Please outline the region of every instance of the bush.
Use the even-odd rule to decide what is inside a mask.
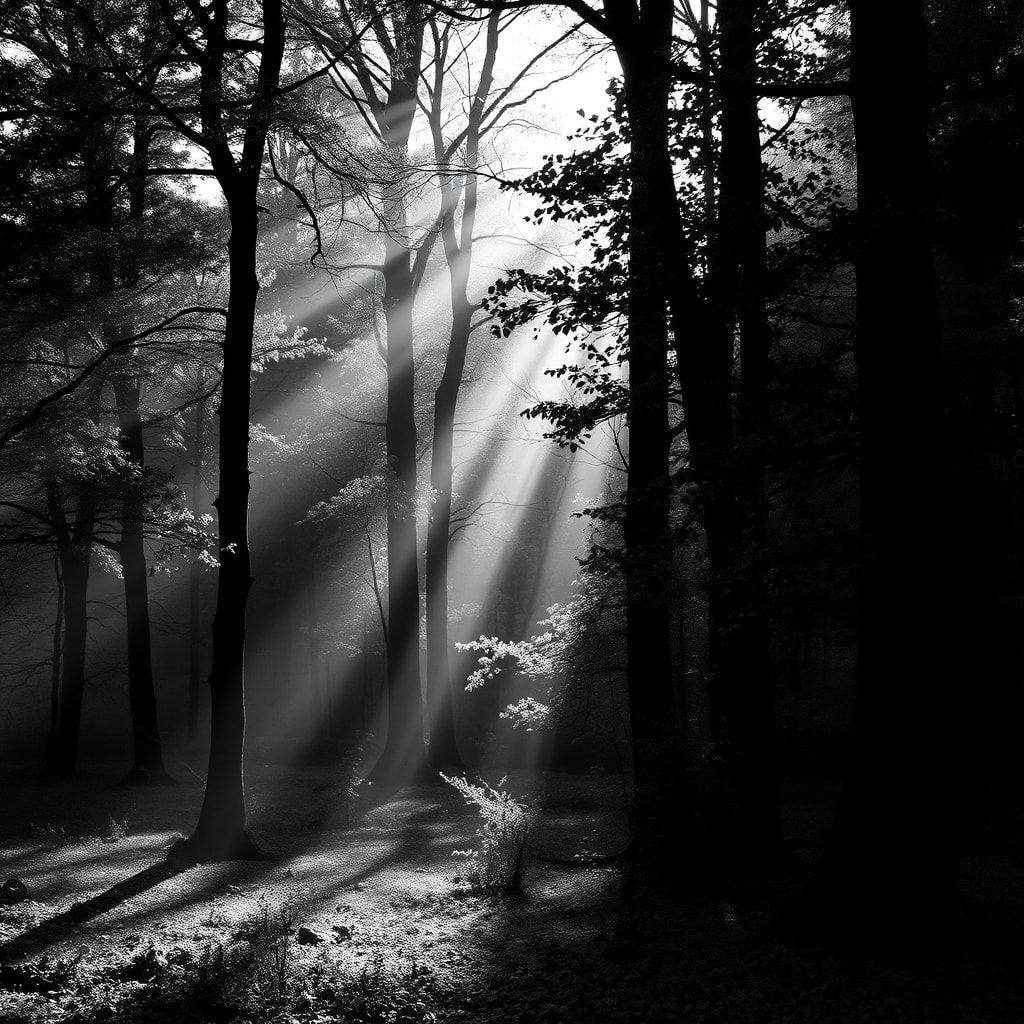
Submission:
[[[467,804],[476,808],[482,820],[477,832],[478,849],[454,852],[458,855],[473,860],[474,866],[470,873],[470,882],[481,888],[503,891],[519,891],[530,860],[535,819],[535,811],[519,801],[504,788],[504,778],[494,788],[482,780],[477,784],[461,777],[450,777],[441,773],[442,779],[459,793]]]
[[[292,930],[295,918],[294,899],[289,899],[277,905],[261,895],[252,913],[242,920],[229,943],[213,942],[196,951],[180,948],[169,953],[153,994],[154,1015],[157,1008],[166,1014],[172,1011],[183,1021],[275,1020],[287,1008],[292,992]]]
[[[252,975],[251,983],[262,999],[273,1001],[279,1000],[285,995],[288,987],[294,925],[296,917],[295,897],[289,897],[279,904],[273,904],[262,894],[253,913],[244,919],[234,937],[248,944],[249,962]]]
[[[313,979],[311,1005],[327,1013],[327,1019],[342,1024],[436,1024],[437,1016],[433,1008],[441,999],[441,993],[432,972],[414,963],[405,971],[386,972],[379,957],[371,968],[366,968],[355,978],[322,977]]]

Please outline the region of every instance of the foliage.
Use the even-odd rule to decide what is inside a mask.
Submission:
[[[388,972],[378,956],[371,967],[363,969],[355,978],[315,975],[310,986],[310,1003],[320,1008],[339,1024],[434,1024],[439,1019],[434,1010],[440,995],[436,979],[429,969],[412,962],[406,971]]]
[[[465,857],[471,864],[468,874],[472,886],[495,891],[512,892],[521,890],[532,852],[532,841],[536,817],[534,809],[520,802],[504,788],[504,778],[494,787],[483,781],[474,783],[463,777],[441,774],[441,778],[457,792],[467,804],[477,809],[481,822],[476,833],[478,844],[476,849],[455,852],[456,856]]]
[[[609,666],[609,642],[613,640],[618,611],[618,583],[615,574],[595,568],[585,568],[574,584],[574,593],[568,601],[549,606],[546,617],[538,623],[541,630],[525,640],[513,641],[484,636],[457,646],[459,650],[478,654],[477,666],[467,679],[466,690],[472,691],[492,682],[503,674],[515,674],[537,691],[514,701],[499,714],[515,728],[530,732],[548,725],[559,708],[570,676],[578,680]]]

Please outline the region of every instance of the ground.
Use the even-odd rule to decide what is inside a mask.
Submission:
[[[202,794],[198,778],[155,790],[123,787],[112,768],[91,765],[80,779],[59,784],[22,775],[5,779],[0,847],[3,879],[20,878],[29,897],[0,910],[0,1022],[71,1021],[278,1021],[419,1024],[462,1021],[478,1024],[599,1024],[621,1021],[708,1024],[861,1024],[1020,1024],[1024,1019],[1020,916],[1024,890],[1020,869],[1024,823],[1019,815],[975,813],[965,864],[965,943],[962,952],[937,966],[888,966],[784,946],[765,937],[765,926],[801,877],[720,879],[713,885],[637,894],[623,915],[619,869],[600,860],[572,865],[574,855],[611,853],[625,840],[621,785],[603,771],[573,776],[511,774],[508,788],[532,798],[540,809],[534,860],[521,896],[482,892],[470,886],[471,863],[452,852],[472,847],[479,817],[445,784],[408,788],[382,803],[348,796],[347,781],[337,769],[254,766],[249,774],[253,827],[267,859],[174,871],[162,864],[167,848],[193,822]],[[827,826],[834,785],[806,782],[787,790],[787,831],[816,848]]]

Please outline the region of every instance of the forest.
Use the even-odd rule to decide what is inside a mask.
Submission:
[[[0,1024],[620,1024],[1021,1024],[1024,1008],[1024,11],[1011,0],[0,0]]]

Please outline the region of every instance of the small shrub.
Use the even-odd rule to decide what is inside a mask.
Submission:
[[[247,943],[252,961],[253,980],[258,990],[266,997],[273,1000],[280,999],[285,993],[288,987],[293,934],[296,917],[296,902],[293,896],[278,904],[273,904],[262,894],[258,899],[256,909],[244,919],[234,937]]]
[[[292,973],[292,928],[295,916],[294,899],[276,905],[261,895],[254,909],[240,924],[229,942],[212,941],[197,951],[179,947],[169,952],[164,960],[165,968],[153,993],[152,1016],[160,1019],[172,1013],[181,1021],[212,1022],[240,1020],[275,1021],[287,1009],[294,987]]]
[[[445,776],[442,772],[441,777],[460,794],[467,804],[476,808],[482,821],[476,832],[479,848],[466,851],[455,851],[455,855],[464,857],[474,863],[469,873],[471,883],[481,888],[503,891],[520,891],[531,855],[535,816],[533,809],[519,801],[504,788],[505,780],[501,780],[496,787],[484,782],[474,783],[465,778]]]
[[[437,1018],[434,1008],[442,999],[436,980],[430,971],[413,963],[407,971],[387,972],[378,956],[372,968],[367,968],[354,978],[314,977],[310,995],[312,1005],[327,1013],[328,1019],[339,1024],[436,1024]]]

